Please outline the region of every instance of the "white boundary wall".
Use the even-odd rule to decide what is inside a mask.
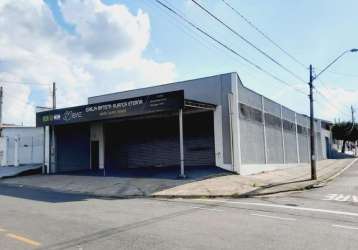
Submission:
[[[43,128],[25,127],[10,127],[2,129],[2,134],[0,138],[0,162],[1,166],[15,166],[33,164],[42,164],[44,160],[43,154],[44,152],[44,147]]]

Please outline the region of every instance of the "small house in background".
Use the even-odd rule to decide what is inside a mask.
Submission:
[[[27,165],[42,164],[44,160],[44,133],[42,128],[19,126],[20,125],[2,124],[2,126],[0,129],[0,166],[14,166]]]

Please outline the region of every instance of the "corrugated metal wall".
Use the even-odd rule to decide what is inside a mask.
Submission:
[[[178,117],[166,117],[160,118],[119,122],[105,125],[105,167],[108,169],[131,168],[136,167],[159,166],[168,166],[179,165],[180,161],[179,140],[179,132]],[[184,115],[183,123],[184,125],[184,142],[185,166],[215,166],[215,153],[213,123],[213,112],[204,112],[206,113],[188,114]]]

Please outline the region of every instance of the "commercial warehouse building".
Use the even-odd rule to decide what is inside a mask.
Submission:
[[[307,116],[299,114],[252,91],[245,87],[236,73],[229,73],[220,75],[128,91],[90,97],[87,105],[37,113],[37,126],[54,126],[54,136],[50,172],[56,172],[94,169],[115,170],[119,171],[124,168],[181,166],[182,171],[185,166],[214,166],[242,174],[247,174],[279,168],[288,167],[309,161],[309,120]],[[325,159],[329,153],[331,139],[328,123],[316,120],[317,148],[317,159]]]

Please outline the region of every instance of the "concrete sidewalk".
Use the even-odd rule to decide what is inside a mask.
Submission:
[[[76,193],[99,197],[118,198],[145,197],[170,198],[194,198],[205,197],[209,198],[222,197],[246,197],[264,195],[282,192],[302,190],[323,184],[343,171],[348,166],[352,165],[357,159],[326,160],[318,162],[318,181],[310,181],[310,166],[307,164],[301,164],[296,167],[261,173],[248,176],[243,176],[229,173],[216,168],[200,170],[200,168],[192,170],[190,178],[184,180],[175,178],[177,172],[177,168],[164,174],[165,170],[160,171],[151,175],[139,176],[131,174],[123,174],[119,176],[104,177],[82,173],[76,173],[64,175],[38,175],[19,177],[1,180],[0,184],[15,186],[37,188],[53,190],[59,192]]]
[[[235,198],[259,196],[292,191],[297,191],[320,186],[335,178],[347,168],[353,165],[358,159],[326,160],[317,162],[317,171],[318,179],[315,181],[310,180],[310,164],[303,164],[297,167],[267,172],[246,176],[234,175],[218,177],[192,183],[182,185],[153,194],[152,197],[163,198],[199,198],[204,197],[208,198],[223,197],[228,197]]]
[[[124,169],[116,173],[111,173],[111,175],[103,176],[103,172],[83,171],[51,175],[35,175],[12,178],[1,180],[0,184],[21,187],[28,187],[33,188],[46,189],[58,192],[83,194],[85,195],[101,197],[122,198],[147,197],[157,192],[186,184],[187,183],[199,181],[208,178],[216,177],[224,175],[231,175],[231,173],[216,167],[199,167],[187,168],[187,173],[190,177],[186,179],[178,179],[178,167],[167,167],[163,169],[156,168],[134,169]],[[0,188],[0,196],[1,194],[1,186]]]

